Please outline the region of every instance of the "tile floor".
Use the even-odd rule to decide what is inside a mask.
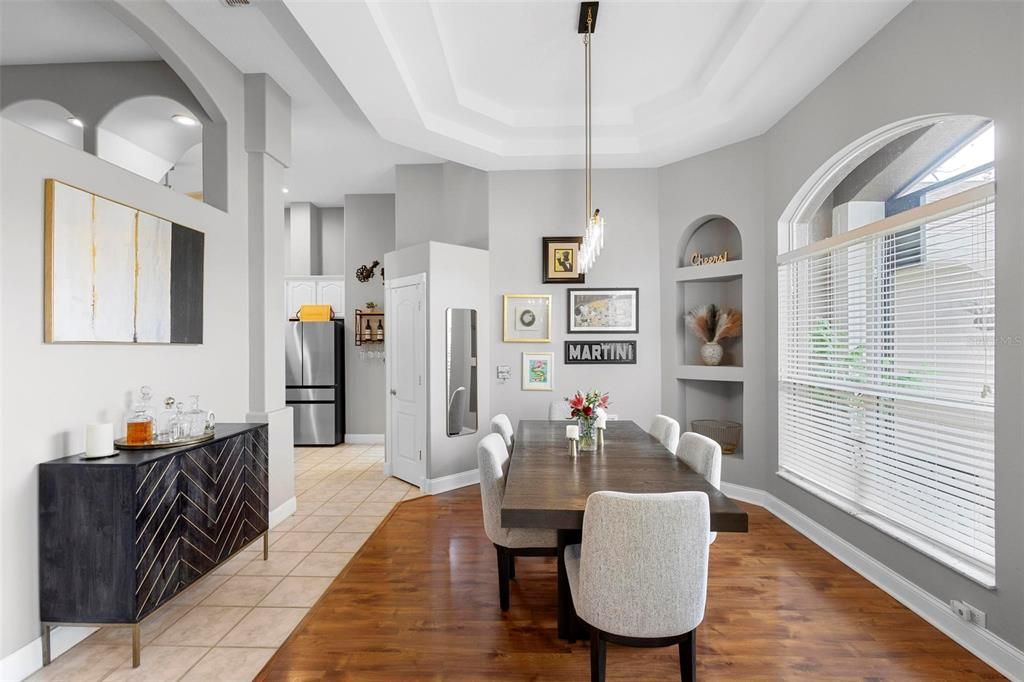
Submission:
[[[296,481],[297,511],[271,530],[269,560],[261,560],[261,539],[167,603],[142,624],[142,663],[138,669],[131,669],[129,628],[102,628],[28,679],[76,682],[142,680],[148,682],[208,680],[248,682],[255,676],[386,515],[399,501],[420,496],[420,490],[383,474],[383,446],[343,445],[332,448],[296,448]]]

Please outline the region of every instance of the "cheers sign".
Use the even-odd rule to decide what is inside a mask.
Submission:
[[[695,252],[690,259],[692,265],[704,265],[720,263],[724,263],[728,261],[728,252],[727,250],[715,255],[704,256],[699,252]]]

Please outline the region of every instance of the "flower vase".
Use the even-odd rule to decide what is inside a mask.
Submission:
[[[597,451],[596,417],[579,417],[579,447],[581,451]]]
[[[722,361],[724,352],[722,347],[719,343],[712,341],[702,345],[700,349],[700,356],[705,365],[710,366],[718,366]]]

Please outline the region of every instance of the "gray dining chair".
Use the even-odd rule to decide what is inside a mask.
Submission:
[[[568,403],[564,400],[560,400],[556,401],[552,401],[549,406],[548,417],[548,421],[566,420],[570,419],[571,415]]]
[[[694,432],[686,432],[681,437],[676,455],[682,461],[716,488],[721,488],[722,452],[720,444],[712,439]],[[713,543],[718,535],[714,532],[709,532],[708,544]]]
[[[511,454],[514,447],[514,431],[509,417],[502,413],[493,417],[491,421],[491,432],[500,435],[503,439],[505,443],[507,451]]]
[[[595,492],[587,499],[582,532],[582,544],[566,546],[564,558],[570,590],[577,615],[591,628],[591,681],[604,681],[607,642],[640,647],[678,646],[682,680],[694,680],[696,668],[696,628],[704,619],[709,554],[706,536],[710,522],[709,499],[704,492],[689,491],[657,494],[635,494],[615,492]]]
[[[501,508],[504,495],[509,456],[503,438],[493,432],[482,439],[478,447],[478,458],[484,527],[488,537],[495,546],[497,558],[500,608],[503,612],[509,610],[509,580],[515,578],[515,556],[557,556],[557,539],[555,529],[503,528],[501,521]]]
[[[677,450],[680,436],[680,425],[675,419],[661,414],[656,414],[652,421],[649,433],[661,442],[664,447],[674,454]]]

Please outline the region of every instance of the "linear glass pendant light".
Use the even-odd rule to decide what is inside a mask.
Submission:
[[[591,40],[596,24],[598,2],[581,2],[578,32],[583,34],[583,40],[585,51],[585,199],[586,203],[584,231],[579,260],[581,274],[588,272],[594,264],[604,245],[604,221],[600,214],[600,210],[592,208],[592,126],[591,77]]]

